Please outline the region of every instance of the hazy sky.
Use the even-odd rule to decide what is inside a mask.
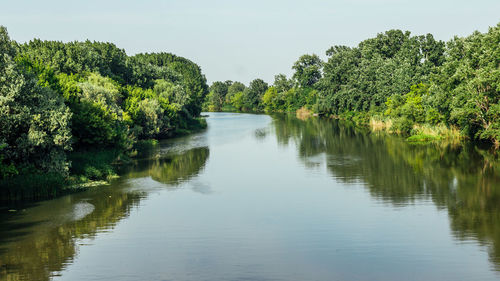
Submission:
[[[220,80],[235,80],[247,83],[255,78],[261,78],[272,83],[274,75],[280,73],[291,74],[291,67],[299,56],[306,53],[315,53],[325,58],[324,52],[332,45],[357,45],[360,41],[374,36],[379,32],[395,28],[410,31],[414,34],[432,33],[438,39],[447,40],[456,35],[467,35],[476,30],[483,32],[500,22],[500,0],[334,0],[330,1],[266,0],[239,1],[235,0],[198,1],[192,0],[144,0],[140,1],[120,0],[107,1],[103,0],[72,1],[66,0],[3,0],[0,6],[0,24],[7,27],[11,38],[20,42],[28,41],[33,38],[67,41],[86,39],[113,42],[130,55],[140,52],[151,52],[166,51],[188,58],[200,65],[209,82]]]

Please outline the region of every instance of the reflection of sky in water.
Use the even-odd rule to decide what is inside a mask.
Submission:
[[[87,202],[80,202],[73,205],[73,211],[71,215],[71,219],[75,221],[83,219],[86,216],[93,212],[95,208],[95,206]]]

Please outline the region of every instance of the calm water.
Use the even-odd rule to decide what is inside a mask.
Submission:
[[[0,219],[0,280],[371,280],[500,280],[500,164],[485,152],[473,147],[461,149],[443,145],[411,145],[398,138],[361,132],[347,125],[328,120],[298,120],[292,117],[242,114],[212,113],[208,119],[209,129],[202,133],[164,142],[121,171],[122,177],[107,186],[37,204],[15,212],[3,212]]]

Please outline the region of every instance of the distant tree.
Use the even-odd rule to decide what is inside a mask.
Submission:
[[[375,37],[363,41],[356,47],[352,48],[344,46],[334,46],[327,51],[328,60],[323,67],[324,77],[317,83],[318,95],[318,110],[322,112],[338,114],[350,111],[365,112],[369,111],[380,112],[385,109],[387,98],[395,99],[395,95],[402,96],[410,91],[410,86],[422,83],[429,83],[430,76],[442,63],[444,52],[444,43],[436,40],[429,34],[425,36],[410,36],[410,33],[399,30],[390,30],[384,33],[380,33]]]
[[[293,81],[288,79],[287,79],[286,75],[282,74],[277,74],[279,75],[275,75],[275,79],[273,85],[276,89],[277,92],[284,92],[290,90],[293,86]]]
[[[230,103],[231,97],[236,94],[244,91],[246,87],[243,83],[236,81],[235,81],[228,87],[228,91],[226,97],[226,103]]]
[[[245,105],[248,109],[253,110],[262,110],[261,105],[261,99],[265,92],[268,88],[268,84],[261,79],[256,79],[252,81],[251,81],[248,88],[245,89],[244,93],[245,101]]]
[[[277,104],[278,102],[278,92],[276,88],[277,87],[271,86],[273,87],[269,87],[265,93],[262,98],[262,103],[266,110],[270,111],[273,110],[278,110]]]
[[[211,85],[210,90],[210,97],[209,101],[211,105],[213,108],[212,109],[216,111],[220,111],[225,102],[228,91],[229,84],[228,81],[224,82],[216,81]]]
[[[309,87],[318,82],[322,75],[321,70],[323,66],[323,62],[321,60],[318,56],[314,54],[310,55],[307,54],[300,57],[297,62],[296,61],[292,68],[295,70],[293,77],[300,87]]]
[[[244,106],[244,93],[242,92],[238,92],[230,97],[230,103],[235,109],[239,111],[243,110]]]

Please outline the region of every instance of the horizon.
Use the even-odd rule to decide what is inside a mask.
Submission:
[[[166,52],[187,58],[200,66],[208,84],[218,81],[239,81],[247,85],[256,78],[260,78],[270,84],[274,81],[274,75],[281,73],[291,77],[293,63],[303,54],[316,54],[325,61],[325,50],[335,45],[357,46],[359,42],[391,29],[410,31],[412,35],[433,34],[437,40],[447,41],[456,36],[466,36],[475,31],[487,32],[489,27],[496,26],[500,20],[495,12],[500,10],[500,1],[483,0],[472,3],[465,1],[454,2],[449,0],[438,3],[429,1],[419,2],[387,0],[376,1],[360,0],[353,2],[341,0],[330,3],[274,0],[271,4],[261,0],[250,3],[232,3],[227,0],[206,3],[199,1],[170,1],[166,3],[156,0],[149,0],[145,3],[128,3],[124,5],[117,0],[103,3],[93,0],[80,7],[77,15],[71,15],[74,5],[66,5],[60,0],[51,0],[49,4],[30,1],[30,10],[18,3],[9,3],[0,11],[1,25],[6,27],[12,40],[22,43],[35,39],[62,41],[92,41],[111,42],[131,55],[139,53]],[[428,11],[426,3],[433,4],[434,9]],[[169,34],[165,37],[162,29],[167,29]]]

